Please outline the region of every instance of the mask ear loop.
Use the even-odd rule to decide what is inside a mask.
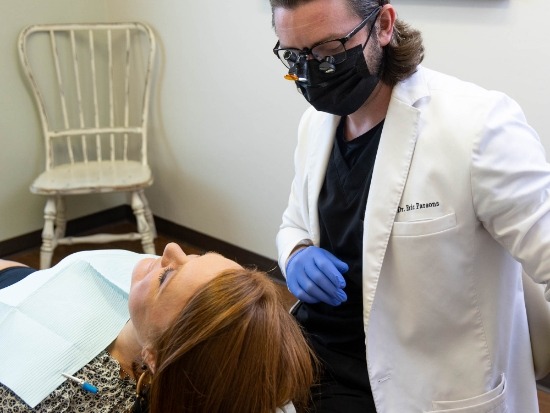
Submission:
[[[363,47],[363,51],[365,49],[367,44],[369,40],[381,10],[383,5],[388,4],[389,4],[389,0],[380,0],[380,4],[378,12],[369,32],[369,34],[367,39]],[[377,76],[380,77],[380,76],[383,71],[384,63],[385,63],[385,59],[383,58],[377,72]],[[386,50],[385,46],[382,50],[385,56]]]
[[[368,42],[371,37],[373,30],[379,15],[380,14],[381,6],[379,6],[378,9],[379,9],[373,22],[370,28],[368,36],[363,46],[362,51],[363,49],[363,52],[366,47]],[[385,0],[381,0],[383,1]]]
[[[364,52],[365,49],[370,39],[373,32],[373,30],[379,15],[382,8],[383,7],[379,6],[378,11],[374,20],[370,28],[368,36],[364,44],[363,43],[362,51]],[[382,71],[382,69],[383,63],[381,64],[378,70],[377,76],[379,76]],[[365,67],[368,71],[369,70],[366,64],[366,59],[365,61]],[[381,0],[382,2],[388,0]]]

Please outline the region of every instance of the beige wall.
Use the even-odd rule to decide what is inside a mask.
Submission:
[[[0,1],[0,88],[2,95],[0,99],[0,178],[1,185],[0,198],[0,241],[28,233],[41,228],[43,223],[43,198],[30,194],[28,188],[32,180],[44,168],[43,150],[44,146],[40,136],[40,127],[37,113],[20,69],[16,45],[18,35],[21,29],[29,24],[80,21],[95,21],[103,19],[107,12],[102,1],[46,0],[19,0],[17,1]],[[114,199],[102,198],[97,201],[93,198],[81,197],[75,202],[70,202],[69,208],[79,213],[69,213],[69,218],[85,215],[123,203],[125,199],[120,197]]]
[[[161,56],[158,88],[155,93],[151,155],[156,181],[148,193],[153,212],[158,216],[271,258],[275,257],[274,239],[287,198],[292,174],[292,157],[298,120],[306,105],[293,86],[282,79],[283,68],[270,51],[276,40],[271,27],[271,18],[267,0],[243,0],[236,2],[191,2],[179,0],[34,0],[0,3],[1,28],[0,51],[4,57],[0,69],[0,84],[4,95],[0,102],[0,138],[3,148],[0,152],[0,174],[4,189],[0,195],[0,241],[39,229],[42,224],[42,199],[28,194],[28,184],[43,165],[36,113],[18,70],[15,52],[15,41],[18,31],[26,24],[45,21],[142,20],[152,25],[158,34]],[[427,49],[426,65],[510,94],[523,106],[529,120],[539,132],[546,147],[550,150],[550,118],[546,113],[549,109],[550,83],[547,78],[550,67],[550,49],[543,41],[548,38],[545,30],[550,4],[544,0],[393,0],[399,14],[424,32]],[[125,201],[104,199],[98,204],[88,205],[90,198],[71,203],[84,209],[70,216],[75,218]]]
[[[529,122],[538,132],[547,150],[550,154],[550,50],[547,30],[550,13],[550,2],[543,0],[396,0],[392,2],[399,7],[400,16],[421,29],[424,35],[427,52],[424,64],[430,67],[479,84],[488,89],[501,90],[517,100],[523,108]]]

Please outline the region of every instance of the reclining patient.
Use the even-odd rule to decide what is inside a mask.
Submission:
[[[294,412],[307,404],[308,391],[314,379],[314,358],[298,326],[285,309],[276,288],[264,273],[245,268],[218,254],[186,255],[177,244],[169,243],[160,258],[118,250],[100,250],[72,254],[51,269],[36,271],[16,262],[0,260],[0,404],[0,412],[164,412],[255,413]],[[82,381],[99,389],[96,393],[84,390]],[[68,379],[63,373],[80,380]]]

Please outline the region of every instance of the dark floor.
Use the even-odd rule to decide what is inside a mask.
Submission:
[[[542,413],[550,413],[550,394],[546,392],[540,391],[538,392],[539,404],[539,412]]]

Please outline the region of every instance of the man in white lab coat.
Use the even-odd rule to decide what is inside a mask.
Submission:
[[[519,106],[506,96],[421,67],[423,52],[421,34],[399,20],[388,0],[271,0],[274,27],[279,41],[273,50],[288,68],[288,75],[312,106],[301,119],[295,156],[295,176],[277,240],[279,260],[290,290],[300,301],[294,311],[325,366],[320,385],[312,390],[315,412],[366,412],[389,413],[429,412],[492,413],[538,413],[536,388],[521,276],[522,270],[539,284],[550,282],[550,169],[536,133],[529,127]]]

